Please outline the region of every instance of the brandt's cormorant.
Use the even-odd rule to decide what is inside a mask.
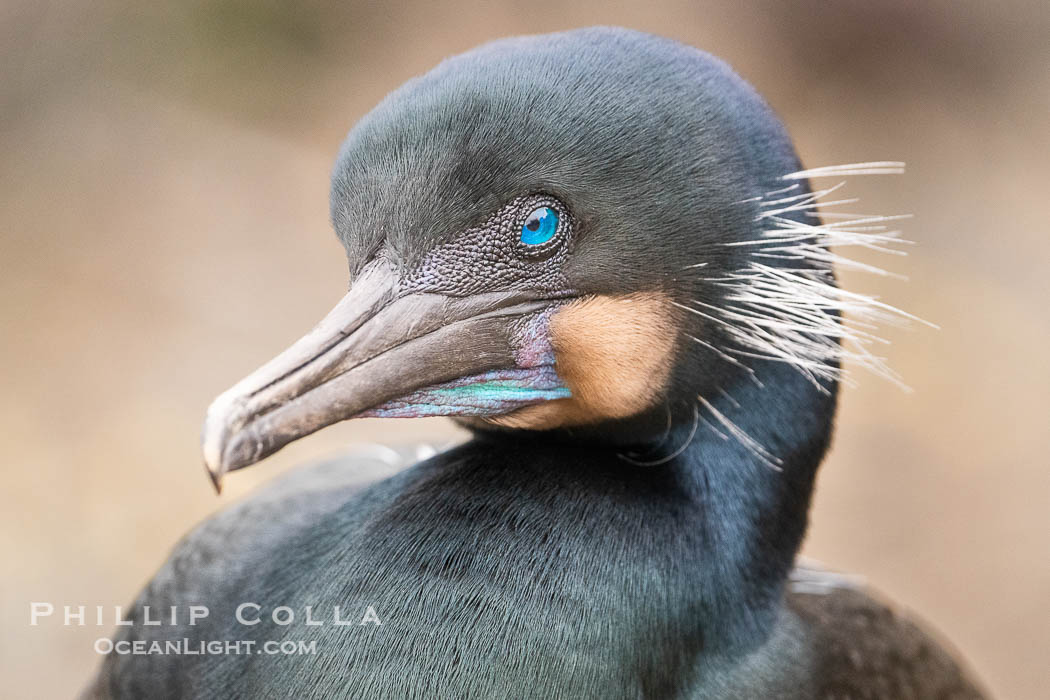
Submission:
[[[331,176],[331,220],[350,260],[351,289],[312,332],[213,402],[202,433],[205,463],[216,481],[327,425],[353,417],[455,416],[473,439],[380,481],[362,482],[352,459],[292,473],[189,533],[135,603],[89,695],[128,698],[977,698],[980,694],[942,646],[847,579],[796,563],[816,473],[830,439],[842,363],[889,374],[873,350],[872,323],[894,310],[836,287],[833,270],[841,246],[883,247],[894,242],[878,221],[837,217],[824,224],[814,210],[832,188],[810,189],[811,178],[895,170],[893,162],[805,171],[782,125],[755,91],[718,59],[674,41],[622,29],[599,28],[497,41],[450,59],[391,93],[350,131]],[[175,607],[177,623],[146,624]],[[209,642],[254,642],[259,646],[208,647]],[[169,653],[120,653],[164,647]]]

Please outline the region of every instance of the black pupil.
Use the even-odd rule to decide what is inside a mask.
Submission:
[[[530,231],[535,231],[539,228],[540,224],[540,217],[533,213],[526,222],[525,227]]]

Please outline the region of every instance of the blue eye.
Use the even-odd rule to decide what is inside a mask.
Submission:
[[[550,241],[554,236],[558,227],[559,217],[556,211],[550,207],[544,206],[536,209],[530,213],[522,227],[520,237],[522,243],[533,246],[541,245]]]

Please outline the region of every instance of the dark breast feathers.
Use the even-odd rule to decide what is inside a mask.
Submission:
[[[609,674],[602,690],[570,667],[570,657],[547,658],[534,697],[658,698],[677,697],[693,700],[752,700],[763,697],[784,700],[969,700],[983,697],[939,644],[912,623],[847,579],[804,563],[791,574],[780,618],[768,640],[740,658],[706,665],[685,685],[651,678],[662,666],[650,664],[648,681],[629,670],[639,659],[581,647],[578,652],[595,652]],[[277,573],[278,563],[289,548],[300,549],[318,533],[338,539],[352,535],[328,532],[341,510],[369,510],[376,478],[398,471],[391,450],[382,455],[342,460],[295,471],[202,524],[184,538],[133,606],[130,617],[136,624],[118,629],[116,640],[145,642],[211,638],[237,639],[257,634],[265,625],[247,628],[215,623],[228,617],[237,601],[255,599]],[[355,664],[332,661],[359,652],[329,644],[328,655],[263,659],[241,656],[109,655],[84,698],[185,698],[284,697],[280,688],[297,688],[297,697],[331,697],[334,688],[340,697],[372,697],[353,691],[362,680]],[[142,625],[144,605],[156,612],[208,603],[214,618],[196,627]],[[488,697],[489,680],[471,686],[469,675],[456,684],[465,697]],[[308,580],[331,579],[331,572],[317,567],[302,574],[298,587]],[[499,645],[502,630],[485,628],[477,636]],[[350,635],[350,647],[368,637]],[[376,697],[400,697],[380,690]],[[428,660],[419,658],[416,665],[426,667]],[[418,691],[412,697],[435,697]]]

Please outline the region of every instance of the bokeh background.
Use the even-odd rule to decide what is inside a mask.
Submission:
[[[345,423],[293,445],[257,468],[234,475],[218,499],[199,465],[198,428],[209,399],[313,325],[345,288],[345,260],[326,219],[329,166],[347,129],[390,90],[447,56],[492,38],[594,24],[618,24],[668,35],[719,54],[758,88],[788,124],[807,167],[891,158],[909,162],[905,176],[853,179],[847,187],[869,213],[914,213],[905,233],[918,243],[907,258],[886,261],[911,281],[846,276],[845,282],[939,324],[941,329],[888,330],[890,362],[915,390],[910,395],[870,376],[845,393],[833,450],[822,471],[805,553],[864,577],[949,637],[999,698],[1045,698],[1050,682],[1050,472],[1048,468],[1050,193],[1050,5],[1043,0],[996,2],[647,2],[609,6],[594,2],[361,2],[202,0],[172,3],[4,0],[0,8],[0,441],[3,468],[0,648],[6,698],[68,698],[88,679],[98,661],[91,644],[110,627],[28,626],[29,601],[108,606],[128,603],[188,526],[294,464],[336,454],[361,441],[447,440],[454,431],[445,421]]]

